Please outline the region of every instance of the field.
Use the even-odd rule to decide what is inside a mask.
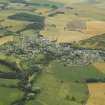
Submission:
[[[50,0],[48,1],[60,2],[66,4],[77,3],[85,0],[77,0],[79,1],[75,0]]]
[[[98,63],[93,65],[95,66],[95,67],[102,72],[105,73],[105,63]]]
[[[14,37],[12,36],[5,36],[7,37],[0,38],[0,45],[10,42],[13,42],[14,41]]]
[[[70,15],[68,11],[67,13],[63,14],[58,14],[50,17],[46,16],[45,21],[45,25],[44,30],[41,31],[42,36],[43,35],[50,40],[57,40],[58,43],[69,42],[79,42],[79,41],[88,39],[95,36],[103,34],[105,31],[105,23],[104,21],[100,21],[87,16],[88,17],[75,16],[75,14],[74,16],[75,12],[71,14]],[[67,24],[73,21],[76,21],[72,24],[76,25],[75,24],[78,26],[80,24],[81,26],[81,23],[79,22],[78,24],[78,21],[83,21],[85,22],[86,26],[85,25],[86,29],[82,29],[82,27],[79,31],[74,28],[74,30],[68,30],[67,28]],[[77,21],[77,23],[75,22]]]
[[[82,101],[84,101],[87,97],[87,95],[85,94],[87,91],[87,86],[85,84],[79,83],[78,84],[74,83],[71,81],[67,81],[62,78],[62,79],[55,78],[54,74],[50,67],[52,66],[50,65],[47,71],[46,71],[42,73],[37,81],[37,84],[35,82],[35,85],[38,85],[40,88],[41,86],[42,91],[41,92],[36,98],[36,100],[32,101],[31,101],[26,105],[34,105],[35,101],[38,105],[42,104],[41,105],[45,104],[46,105],[54,105],[52,104],[59,105],[57,104],[66,105],[81,105]],[[72,95],[71,93],[72,91]],[[49,100],[46,100],[47,99]]]
[[[77,66],[65,67],[64,65],[57,62],[52,62],[48,67],[46,70],[44,70],[42,74],[41,73],[39,77],[35,83],[35,87],[36,85],[41,88],[41,93],[37,96],[35,100],[28,102],[27,105],[34,105],[34,103],[37,103],[37,105],[54,105],[52,104],[59,105],[57,104],[64,105],[83,105],[86,101],[87,100],[89,95],[88,90],[87,84],[84,81],[91,79],[97,80],[98,78],[100,82],[102,80],[105,78],[105,75],[99,71],[91,65],[87,66]],[[49,100],[46,100],[47,99]]]
[[[64,67],[64,65],[58,63],[54,63],[53,65],[52,63],[52,70],[54,71],[54,75],[60,79],[63,79],[67,81],[69,80],[70,81],[75,81],[73,82],[77,81],[82,82],[93,78],[94,79],[100,79],[98,80],[104,79],[104,74],[99,71],[97,71],[99,70],[93,67],[95,66],[89,65],[86,66],[84,65],[85,66],[81,65]]]
[[[90,96],[88,100],[86,105],[104,105],[105,103],[105,84],[103,83],[95,83],[91,84],[88,84],[88,85]]]
[[[101,34],[100,35],[104,33],[105,33],[105,27],[104,29],[105,25],[105,22],[103,21],[90,21],[86,22],[87,29],[82,31],[85,33],[92,34],[93,36],[97,35]]]
[[[1,87],[0,88],[0,93],[3,95],[0,95],[0,105],[9,105],[13,102],[15,101],[13,100],[17,100],[23,96],[23,93],[20,91],[16,89],[7,88]],[[10,82],[12,81],[7,81]]]
[[[88,84],[88,87],[90,95],[89,97],[86,105],[101,105],[105,104],[105,100],[104,102],[105,98],[104,99],[105,95],[105,83],[91,83],[93,84]],[[96,63],[98,64],[94,64],[94,68],[95,67],[100,71],[104,73],[105,73],[105,64],[103,63]]]
[[[0,105],[105,105],[105,83],[105,63],[101,63],[99,62],[95,64],[91,63],[91,60],[87,65],[87,62],[84,66],[84,62],[81,54],[86,53],[86,59],[94,59],[93,55],[98,59],[92,51],[88,52],[83,49],[83,53],[82,48],[99,49],[105,49],[105,6],[104,8],[105,1],[103,0],[98,1],[98,3],[90,0],[0,0]],[[75,55],[77,57],[76,61],[80,59],[83,64],[81,65],[75,63]],[[58,43],[70,43],[70,46],[66,46]],[[67,55],[68,59],[66,59],[66,49],[68,54],[70,52],[70,56]],[[73,48],[71,48],[74,43],[76,47]],[[77,47],[81,49],[80,51],[75,48]],[[73,66],[70,64],[74,62]],[[61,61],[58,59],[61,58]],[[12,103],[16,102],[16,104]],[[23,96],[26,95],[26,97]]]
[[[105,49],[105,42],[104,37],[105,39],[105,34],[101,34],[96,36],[95,36],[85,40],[80,41],[79,43],[79,47],[87,48],[96,49]]]
[[[24,92],[21,91],[17,88],[15,88],[19,85],[17,85],[19,81],[20,80],[14,79],[8,79],[4,77],[5,78],[1,78],[0,76],[0,94],[1,92],[0,97],[0,105],[9,105],[17,100],[21,99],[23,97],[24,93]],[[11,69],[12,68],[8,66],[4,64],[4,66],[1,62],[0,64],[0,74],[1,72],[4,73],[8,73],[14,71]],[[12,57],[9,57],[4,55],[0,55],[0,60],[5,60],[3,61],[9,62],[7,61],[14,63],[12,62],[19,61],[15,59],[17,58],[10,56]],[[1,77],[1,73],[0,75]]]
[[[57,40],[57,42],[63,42],[61,43],[66,42],[72,42],[76,41],[77,42],[81,40],[87,39],[93,36],[90,34],[85,34],[81,32],[75,31],[70,31],[65,29],[66,26],[68,22],[72,21],[73,20],[77,19],[77,17],[73,15],[63,14],[62,15],[60,14],[52,17],[46,17],[45,24],[46,24],[44,30],[41,31],[41,34],[48,38],[48,39],[53,40]],[[55,27],[53,26],[54,24],[55,26]]]

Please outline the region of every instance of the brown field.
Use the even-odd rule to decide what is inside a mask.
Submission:
[[[86,105],[105,105],[105,83],[95,83],[91,84],[88,84],[88,85],[90,96],[88,100]]]
[[[95,67],[102,72],[105,73],[105,63],[98,63],[93,65],[95,66]]]
[[[8,42],[13,42],[14,41],[14,37],[12,36],[5,36],[7,37],[0,38],[0,45],[4,44]]]
[[[105,22],[101,21],[88,21],[86,22],[87,28],[88,29],[82,31],[85,33],[86,33],[94,35],[105,33]]]

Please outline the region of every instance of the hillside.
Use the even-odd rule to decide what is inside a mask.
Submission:
[[[100,35],[90,38],[86,40],[80,41],[80,46],[86,48],[100,49],[104,49],[105,47],[105,39],[104,41],[105,37],[105,34],[101,34],[103,35]]]
[[[0,105],[102,105],[104,102],[105,73],[105,33],[105,1],[103,0],[0,0]]]

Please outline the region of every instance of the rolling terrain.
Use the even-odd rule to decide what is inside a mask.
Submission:
[[[0,0],[0,105],[104,105],[105,87],[105,33],[105,1],[103,0]]]

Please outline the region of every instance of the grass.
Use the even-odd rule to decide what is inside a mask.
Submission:
[[[15,62],[17,67],[16,68],[18,67],[20,70],[23,70],[20,65],[21,60],[20,59],[13,56],[8,56],[1,54],[0,55],[0,60],[4,60],[5,61],[13,64],[14,63],[15,65]],[[10,68],[5,65],[0,65],[1,66],[0,70],[4,72],[5,71],[10,71],[12,69]]]
[[[19,11],[11,10],[1,10],[0,13],[0,19],[7,19],[8,16],[12,15],[17,12]]]
[[[72,5],[74,9],[71,10],[66,12],[66,13],[61,15],[61,14],[53,16],[54,17],[49,17],[46,15],[53,6],[61,7],[65,4],[67,4],[77,2],[77,0],[55,0],[55,2],[49,2],[46,0],[45,1],[41,0],[31,0],[29,4],[30,4],[35,11],[31,11],[31,12],[23,10],[18,11],[14,7],[14,10],[10,9],[11,10],[1,10],[0,13],[0,21],[1,19],[0,25],[3,27],[8,27],[7,30],[14,32],[18,31],[24,28],[29,24],[34,21],[36,22],[36,21],[39,17],[37,19],[34,17],[37,12],[46,18],[45,21],[45,26],[44,30],[40,31],[42,32],[40,33],[51,40],[56,40],[59,42],[70,42],[83,40],[92,37],[94,33],[95,35],[105,31],[103,27],[104,27],[105,13],[103,9],[100,9],[95,6],[84,4],[78,4]],[[84,65],[64,66],[63,64],[56,62],[52,62],[39,76],[37,80],[35,80],[34,87],[38,86],[39,87],[41,88],[41,92],[36,96],[34,100],[27,102],[26,105],[79,105],[84,105],[89,95],[88,90],[89,87],[90,97],[87,105],[93,105],[90,103],[96,102],[95,105],[101,105],[101,102],[105,101],[104,100],[104,89],[105,85],[97,83],[98,84],[88,84],[88,88],[86,82],[86,81],[92,79],[100,81],[105,80],[105,69],[104,64]],[[23,92],[22,92],[15,88],[13,88],[7,87],[13,85],[17,86],[17,85],[19,81],[15,79],[16,80],[2,79],[0,77],[0,105],[9,105],[14,101],[21,98],[23,96]],[[68,31],[64,29],[66,27],[67,23],[73,20],[81,18],[81,17],[93,20],[87,22],[87,30],[84,31],[86,32]],[[12,56],[11,57],[3,55],[0,54],[0,59],[3,60],[11,62],[16,62],[17,66],[21,68],[19,64],[20,63],[20,59],[18,59]],[[24,35],[29,39],[31,35],[34,39],[35,31],[30,29],[27,30],[20,33]],[[0,38],[0,45],[4,44],[8,42],[13,41],[13,36],[11,35],[7,37]],[[7,72],[11,70],[10,68],[0,64],[0,71]],[[18,14],[18,16],[17,20],[9,19],[6,18],[9,16],[17,16],[14,14]],[[91,46],[93,47],[98,45],[96,43],[92,44],[94,45],[90,44],[86,46]],[[9,2],[9,0],[0,0],[0,2]],[[93,42],[97,42],[102,39],[96,38],[96,40]],[[75,14],[76,12],[78,15],[77,17]],[[4,88],[3,85],[7,85]],[[100,41],[101,43],[104,41]],[[101,38],[104,39],[104,37]],[[22,16],[24,17],[19,17]]]
[[[8,19],[18,20],[23,21],[36,22],[40,22],[38,23],[43,22],[44,18],[43,16],[39,16],[34,14],[25,13],[23,12],[24,13],[20,12],[22,13],[17,13],[14,15],[9,16]]]
[[[70,12],[72,13],[70,14],[78,13],[79,15],[78,16],[86,17],[91,18],[96,20],[103,21],[105,20],[105,16],[104,18],[105,14],[104,9],[102,8],[100,8],[101,6],[100,7],[95,5],[94,4],[82,3],[77,3],[79,4],[74,4],[73,6],[74,10]],[[89,11],[89,12],[88,13],[88,11]]]
[[[17,20],[19,21],[15,20],[12,20],[8,19],[8,16],[11,16],[17,13],[20,13],[20,11],[17,10],[13,10],[9,9],[11,10],[1,10],[0,15],[0,23],[1,27],[5,27],[3,28],[7,27],[5,28],[9,31],[15,32],[20,30],[24,28],[29,24],[31,23],[27,21],[23,21]],[[21,11],[21,13],[22,12],[24,11]],[[27,11],[27,13],[28,13],[28,12]]]
[[[9,3],[11,1],[7,0],[0,0],[1,3]]]
[[[41,93],[37,96],[35,100],[29,102],[27,105],[33,105],[37,102],[42,105],[60,105],[58,104],[63,105],[82,105],[81,102],[85,100],[87,98],[87,94],[85,94],[87,91],[87,86],[84,84],[79,83],[79,84],[74,83],[65,81],[66,82],[62,83],[61,82],[60,80],[56,78],[52,75],[48,73],[43,73],[39,78],[37,82],[37,85],[35,82],[35,86],[38,85],[41,89]],[[71,99],[74,98],[74,100]]]
[[[56,77],[62,80],[62,79],[68,81],[84,81],[90,79],[97,79],[101,80],[105,79],[105,75],[99,71],[92,65],[89,65],[85,66],[87,65],[74,66],[64,67],[64,65],[56,63],[54,63],[52,67],[53,72],[55,76]]]
[[[49,0],[51,1],[58,2],[66,4],[77,3],[85,0],[77,0],[79,1],[75,0]]]
[[[0,45],[2,45],[9,42],[13,42],[14,41],[14,37],[12,36],[6,36],[1,38],[0,39]]]
[[[6,19],[5,21],[1,23],[1,26],[4,27],[9,27],[7,29],[10,31],[15,32],[20,30],[26,27],[29,23],[29,22],[24,21],[26,22],[23,21],[19,21]]]
[[[101,50],[105,49],[105,42],[104,37],[105,39],[105,34],[101,34],[103,35],[98,35],[85,40],[80,41],[78,45],[79,45],[79,47],[87,48],[98,49],[103,49]]]
[[[8,79],[0,78],[0,105],[9,105],[13,102],[19,99],[23,96],[24,93],[21,91],[17,89],[19,88],[13,88],[13,86],[16,86],[17,87],[19,80],[15,79]],[[7,61],[8,62],[16,62],[19,60],[17,59],[16,58],[11,56],[12,57],[8,56],[7,56],[0,54],[0,59],[3,60]],[[10,68],[5,65],[0,64],[0,71],[3,72],[10,72],[11,70],[11,68]]]
[[[8,63],[8,61],[11,62],[15,62],[19,59],[15,57],[11,55],[12,56],[8,56],[4,54],[0,54],[0,59],[3,60],[7,61]]]
[[[53,6],[58,8],[64,6],[64,4],[59,2],[55,2],[46,0],[34,0],[36,1],[31,0],[29,3],[30,4],[36,8],[38,9],[41,8],[53,8]]]
[[[36,11],[32,11],[40,15],[47,16],[49,12],[51,9],[52,8],[40,8],[38,9],[34,10]]]
[[[50,64],[42,73],[35,82],[34,86],[37,86],[41,88],[41,92],[36,96],[35,100],[29,102],[25,105],[34,105],[36,103],[38,105],[60,105],[83,105],[86,101],[88,97],[88,88],[86,84],[86,83],[81,82],[81,80],[87,80],[92,78],[101,80],[105,78],[105,75],[99,71],[93,66],[92,65],[86,66],[80,65],[82,66],[74,66],[66,67],[62,64],[57,62],[54,62]],[[78,83],[76,82],[77,80],[78,82]]]
[[[23,96],[23,93],[17,89],[13,88],[15,89],[11,88],[0,87],[0,105],[9,105],[13,102],[19,99]]]
[[[0,64],[0,72],[9,72],[11,69],[8,67],[4,65]]]
[[[17,86],[17,83],[20,81],[18,80],[14,79],[16,80],[10,79],[4,79],[0,78],[0,88],[2,84],[4,84],[8,86],[13,85]]]

